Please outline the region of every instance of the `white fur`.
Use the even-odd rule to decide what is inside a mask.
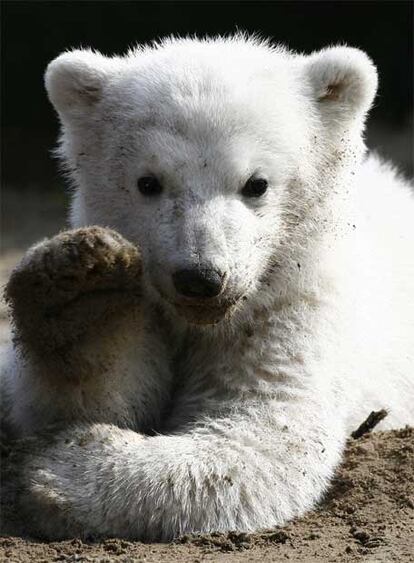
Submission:
[[[143,249],[146,340],[134,345],[134,326],[126,324],[127,337],[112,341],[96,339],[89,351],[91,363],[102,346],[110,346],[116,360],[110,371],[88,380],[82,391],[91,397],[84,404],[65,381],[66,401],[61,401],[58,374],[47,374],[48,384],[16,350],[11,352],[7,380],[12,399],[12,423],[24,436],[62,418],[73,421],[47,444],[37,441],[24,459],[25,508],[41,533],[51,538],[84,533],[167,539],[184,532],[234,529],[248,531],[283,523],[312,507],[326,489],[349,434],[373,409],[390,409],[382,429],[414,423],[414,202],[409,186],[387,165],[374,156],[364,157],[363,124],[376,91],[377,73],[369,58],[359,50],[338,46],[305,57],[250,39],[239,37],[227,39],[172,39],[110,59],[91,51],[68,51],[49,64],[45,84],[62,122],[61,154],[75,186],[72,213],[73,227],[97,224],[113,228]],[[199,262],[227,272],[226,300],[233,303],[224,319],[213,325],[199,325],[175,295],[171,273]],[[162,380],[165,404],[153,418],[162,420],[152,436],[142,434],[141,420],[128,416],[129,409],[154,408],[154,404],[140,399],[140,385],[158,392]],[[254,172],[269,180],[269,191],[259,200],[246,200],[239,191]],[[160,178],[165,189],[160,196],[145,199],[136,188],[136,179],[151,173]]]

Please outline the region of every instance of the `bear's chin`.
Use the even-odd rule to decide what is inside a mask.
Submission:
[[[174,307],[178,315],[190,324],[198,325],[202,326],[218,324],[225,319],[229,318],[236,309],[236,305],[234,302],[230,303],[212,303],[200,301],[201,302],[187,303],[174,303]]]
[[[223,294],[216,298],[200,298],[200,299],[181,297],[176,294],[173,298],[159,286],[152,286],[158,295],[160,307],[166,306],[169,311],[174,313],[189,324],[201,326],[215,325],[232,316],[245,298],[243,293],[235,294]]]

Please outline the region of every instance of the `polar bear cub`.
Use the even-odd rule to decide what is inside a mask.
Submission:
[[[281,524],[313,507],[328,486],[350,430],[375,409],[389,409],[383,428],[414,423],[414,200],[408,184],[375,156],[366,157],[363,140],[364,121],[377,89],[377,71],[366,54],[354,48],[333,47],[305,56],[253,39],[238,37],[209,39],[169,39],[149,47],[140,47],[121,57],[107,57],[90,50],[67,51],[49,64],[45,87],[63,125],[59,154],[73,182],[72,229],[32,247],[10,278],[6,291],[13,315],[15,338],[5,360],[4,380],[8,422],[16,437],[14,489],[16,505],[30,532],[53,538],[92,534],[167,540],[182,533],[231,530],[250,531]]]

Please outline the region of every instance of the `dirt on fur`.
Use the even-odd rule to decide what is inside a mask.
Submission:
[[[298,563],[363,561],[373,563],[414,562],[414,427],[405,429],[368,434],[358,439],[350,439],[344,460],[333,481],[332,486],[320,507],[283,528],[277,528],[254,534],[237,533],[198,535],[186,535],[169,544],[132,542],[114,538],[98,542],[85,542],[78,539],[48,543],[29,538],[9,536],[0,538],[0,561],[15,563],[60,561],[67,562],[81,562],[118,563],[176,561],[184,562],[221,561],[241,562],[248,561],[289,561]]]
[[[88,543],[77,539],[49,543],[30,538],[12,536],[0,537],[0,561],[9,563],[48,562],[87,562],[102,563],[169,562],[198,563],[212,561],[246,562],[347,563],[358,561],[369,563],[414,562],[414,428],[367,434],[358,439],[350,438],[344,460],[323,503],[317,510],[281,529],[275,529],[256,534],[230,533],[183,537],[169,544],[132,542],[119,539],[109,539],[96,543]],[[25,247],[43,236],[54,234],[63,223],[64,210],[52,210],[50,221],[45,223],[44,198],[18,196],[12,206],[9,200],[7,218],[19,220],[18,225],[10,225],[2,239],[3,249],[0,265],[0,288],[4,285]],[[5,304],[0,302],[0,346],[10,339],[10,331]],[[42,205],[42,223],[37,218],[40,204]],[[27,224],[27,233],[21,231]]]

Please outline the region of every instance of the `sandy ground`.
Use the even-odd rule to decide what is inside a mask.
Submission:
[[[114,562],[131,563],[137,561],[153,562],[170,561],[190,562],[215,561],[248,562],[271,561],[278,562],[286,560],[299,563],[364,561],[369,563],[414,562],[414,429],[405,429],[400,431],[380,432],[367,435],[357,440],[350,439],[345,459],[323,504],[304,518],[292,523],[283,529],[275,529],[252,535],[231,533],[199,536],[185,536],[170,544],[146,544],[115,539],[110,539],[97,543],[85,543],[77,539],[62,542],[44,543],[31,539],[8,536],[0,538],[0,560],[15,563],[59,561],[74,562]]]
[[[72,562],[132,563],[137,561],[154,562],[180,561],[185,562],[220,561],[243,562],[291,561],[297,563],[362,561],[371,563],[414,562],[414,428],[390,432],[377,432],[356,440],[350,439],[344,462],[338,471],[328,495],[318,509],[284,528],[251,535],[233,533],[183,537],[170,544],[146,544],[115,539],[109,539],[96,543],[85,543],[77,539],[61,542],[45,543],[32,539],[9,535],[0,537],[0,561],[13,563],[61,561]],[[20,197],[10,205],[19,211],[6,221],[7,228],[2,240],[3,244],[0,266],[0,285],[4,284],[11,269],[22,254],[23,248],[42,237],[55,232],[64,225],[64,204],[60,201],[53,203],[50,209],[43,204],[33,206]],[[0,307],[0,343],[6,341],[10,335],[5,306]],[[18,240],[13,234],[15,218],[24,217],[25,230],[20,229]],[[7,452],[3,456],[2,463],[7,463]]]

